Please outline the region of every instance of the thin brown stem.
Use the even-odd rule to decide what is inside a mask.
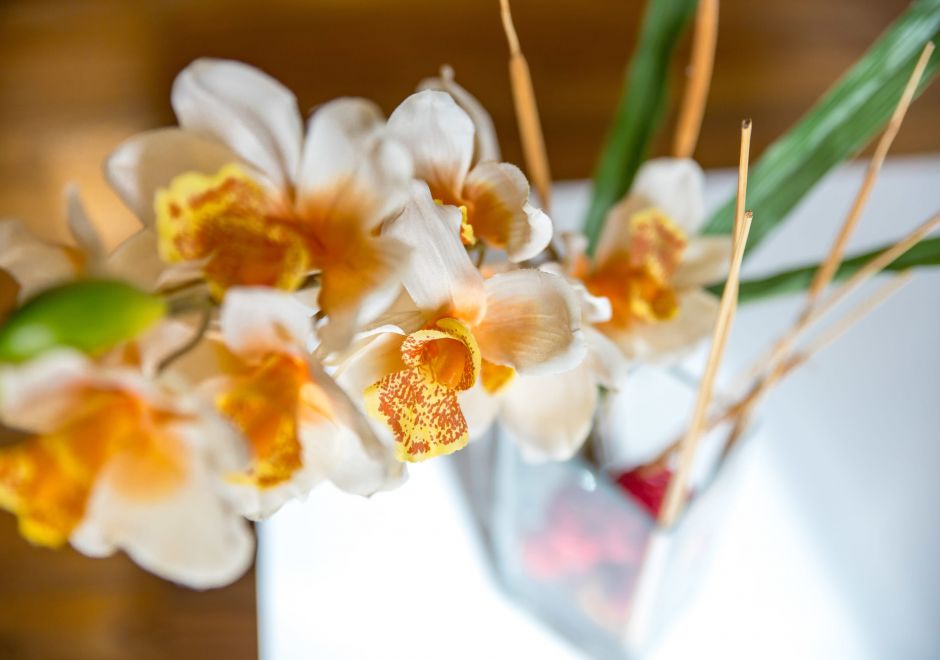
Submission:
[[[692,46],[692,54],[689,74],[679,113],[673,148],[673,154],[678,158],[690,158],[694,153],[701,127],[712,76],[714,58],[718,32],[719,0],[700,0],[697,9]]]
[[[809,313],[822,291],[829,285],[843,257],[849,239],[856,227],[861,214],[867,203],[881,168],[893,142],[900,129],[904,119],[934,48],[933,43],[927,42],[910,76],[896,107],[868,165],[862,184],[825,260],[817,271],[809,288],[803,315]]]
[[[509,68],[512,91],[518,126],[528,173],[539,195],[542,207],[546,212],[550,212],[551,202],[551,174],[535,95],[530,72],[526,59],[522,53],[518,37],[512,19],[509,0],[500,0],[502,21],[510,52]]]
[[[714,383],[726,346],[736,309],[741,265],[752,220],[752,213],[744,211],[751,128],[751,122],[747,120],[742,123],[739,162],[739,180],[735,222],[733,230],[733,256],[727,280],[721,299],[712,342],[704,374],[701,381],[691,421],[678,449],[679,457],[676,471],[669,483],[659,518],[660,525],[671,526],[678,516],[687,497],[687,485],[711,400]]]

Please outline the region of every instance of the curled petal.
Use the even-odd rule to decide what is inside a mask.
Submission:
[[[168,186],[175,177],[186,172],[214,173],[227,164],[239,161],[239,157],[226,146],[211,139],[176,128],[165,128],[142,133],[122,143],[110,156],[105,165],[105,173],[110,184],[126,204],[146,227],[152,227],[156,223],[155,200],[157,191]]]
[[[286,293],[264,287],[236,287],[227,292],[220,311],[220,324],[224,342],[231,351],[245,358],[257,358],[269,353],[305,353],[312,348],[313,339],[311,310]]]
[[[630,195],[646,200],[647,204],[661,210],[687,234],[697,234],[705,218],[704,189],[704,174],[700,166],[690,159],[660,158],[647,161],[638,171]]]
[[[429,78],[421,81],[418,86],[418,91],[429,90],[436,90],[448,92],[472,120],[475,130],[475,162],[488,161],[500,161],[501,157],[498,140],[492,118],[480,102],[471,94],[454,80],[454,73],[452,67],[444,66],[441,70],[441,76],[436,78]]]
[[[298,183],[298,202],[301,215],[308,221],[321,221],[329,224],[355,222],[368,231],[390,214],[400,209],[408,195],[412,173],[411,158],[405,147],[391,138],[377,105],[362,99],[344,98],[332,101],[319,108],[311,118],[303,152]]]
[[[225,144],[258,169],[279,189],[286,191],[294,182],[299,163],[302,137],[302,122],[296,99],[291,92],[272,77],[255,68],[238,62],[213,59],[200,59],[193,62],[177,76],[172,88],[172,105],[182,128],[212,138]]]
[[[581,333],[581,311],[577,295],[563,278],[537,270],[525,269],[492,276],[486,283],[487,296],[485,317],[474,330],[484,358],[492,362],[513,367],[522,374],[550,373],[569,369],[582,360],[585,349]]]
[[[420,330],[407,336],[401,346],[402,360],[407,367],[425,367],[429,376],[439,383],[456,390],[467,390],[476,383],[480,375],[482,362],[479,347],[470,329],[461,321],[451,318],[444,318],[436,322],[433,327]]]
[[[529,185],[521,171],[515,166],[507,163],[481,162],[468,175],[463,193],[468,206],[469,220],[477,237],[494,247],[505,249],[511,261],[518,262],[532,258],[541,252],[550,242],[552,234],[552,222],[546,214],[528,203]]]
[[[406,146],[413,158],[416,177],[427,182],[435,198],[446,203],[453,203],[458,200],[472,160],[474,144],[474,127],[472,121],[465,111],[461,109],[448,93],[427,90],[413,94],[404,100],[389,117],[388,125],[393,134]]]
[[[443,308],[460,314],[463,319],[475,320],[481,316],[485,302],[485,295],[482,277],[471,261],[460,239],[460,212],[452,206],[437,204],[433,201],[427,185],[421,182],[414,182],[410,199],[401,215],[387,225],[382,234],[404,241],[411,247],[410,261],[403,275],[403,285],[420,309],[428,311],[436,311]]]
[[[732,244],[729,236],[701,236],[690,239],[682,262],[672,279],[672,285],[677,289],[683,289],[706,286],[722,281],[727,275],[731,263]]]

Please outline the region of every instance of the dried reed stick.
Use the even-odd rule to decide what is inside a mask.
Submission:
[[[658,522],[665,527],[674,523],[685,501],[687,486],[702,430],[711,401],[714,383],[725,349],[736,309],[741,264],[752,219],[751,213],[744,211],[751,129],[750,119],[742,122],[739,164],[738,189],[735,222],[733,232],[733,256],[728,276],[721,299],[712,342],[705,371],[701,381],[693,414],[687,431],[679,447],[679,462],[675,473],[669,483]]]
[[[940,225],[940,213],[937,213],[902,239],[864,264],[860,269],[823,301],[814,306],[810,313],[802,317],[791,329],[784,341],[778,342],[767,357],[765,363],[772,365],[788,352],[797,339],[813,323],[832,309],[847,296],[906,252]]]
[[[723,452],[723,457],[727,455],[743,434],[749,424],[755,408],[771,388],[796,368],[804,364],[822,350],[830,345],[859,321],[888,299],[910,280],[910,273],[905,271],[891,279],[866,300],[859,304],[823,333],[805,349],[780,360],[769,374],[755,384],[745,397],[734,406],[734,415],[725,415],[725,419],[736,415],[737,420],[726,442]]]
[[[839,338],[856,323],[886,300],[910,280],[910,273],[905,271],[891,278],[887,284],[880,288],[870,297],[855,307],[809,346],[786,359],[782,360],[779,372],[773,377],[779,381],[814,357],[822,350]],[[719,425],[753,409],[758,398],[764,395],[771,384],[765,380],[758,381],[742,396],[730,405],[712,415],[705,424],[703,431],[707,433]],[[675,439],[647,465],[664,468],[682,440],[681,436]],[[730,444],[724,449],[726,454],[730,449]]]
[[[509,0],[500,0],[502,21],[510,52],[509,69],[512,91],[518,126],[528,172],[539,195],[542,207],[546,212],[550,212],[551,200],[551,174],[531,76],[527,62],[522,53],[511,15]]]
[[[826,257],[816,272],[810,285],[805,303],[798,322],[766,353],[753,364],[737,382],[748,381],[772,370],[776,360],[791,349],[802,329],[801,325],[811,313],[821,294],[831,282],[843,258],[847,244],[867,203],[886,156],[902,124],[934,47],[931,41],[924,46],[886,128],[878,142],[874,153],[869,163],[861,186]]]
[[[932,52],[934,48],[933,43],[928,41],[924,47],[885,130],[880,138],[869,164],[861,186],[826,259],[817,271],[808,291],[808,296],[803,314],[808,314],[820,294],[830,283],[843,257],[847,243],[869,198],[880,170],[891,146],[900,129]]]
[[[700,0],[698,6],[696,15],[689,75],[683,96],[674,140],[673,153],[676,158],[690,158],[694,153],[700,131],[711,80],[718,30],[719,0]]]

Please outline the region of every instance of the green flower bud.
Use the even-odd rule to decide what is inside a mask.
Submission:
[[[89,279],[68,283],[42,292],[11,313],[0,329],[0,362],[23,362],[51,349],[59,347],[71,347],[91,355],[98,355],[120,343],[134,338],[166,315],[167,307],[164,298],[143,291],[121,281]]]

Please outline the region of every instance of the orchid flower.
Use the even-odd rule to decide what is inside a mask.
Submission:
[[[241,513],[254,520],[267,517],[290,499],[306,495],[319,481],[329,480],[344,490],[365,496],[400,482],[401,467],[373,433],[369,424],[340,388],[309,355],[314,342],[310,310],[286,293],[264,288],[232,288],[227,293],[220,312],[221,337],[225,352],[221,365],[225,374],[204,384],[203,390],[211,395],[219,411],[243,433],[253,453],[249,469],[228,479]]]
[[[508,430],[526,459],[531,461],[565,460],[577,453],[591,432],[602,386],[610,391],[619,388],[626,377],[627,363],[617,346],[596,329],[595,325],[610,320],[610,306],[606,299],[593,297],[577,281],[569,281],[581,304],[582,330],[586,350],[583,359],[568,370],[540,375],[484,374],[477,386],[461,395],[460,401],[468,421],[471,438],[481,436],[496,419]],[[546,272],[556,272],[551,263],[541,269]]]
[[[27,438],[0,449],[0,506],[18,515],[21,534],[34,543],[55,548],[67,542],[89,556],[108,556],[119,548],[146,569],[162,577],[196,588],[221,586],[236,580],[249,566],[253,557],[253,538],[247,526],[221,495],[224,476],[242,469],[248,457],[239,434],[197,399],[170,395],[131,370],[102,367],[73,351],[59,350],[16,367],[7,366],[0,370],[0,421],[28,433]]]
[[[581,242],[572,242],[564,261],[565,272],[581,281],[592,295],[610,301],[611,319],[595,326],[619,346],[624,355],[631,359],[650,359],[658,357],[673,357],[712,333],[717,316],[718,299],[703,288],[722,279],[727,273],[731,250],[730,237],[696,235],[704,219],[704,175],[696,162],[686,159],[660,159],[648,161],[640,170],[630,193],[609,212],[593,263],[585,254]]]
[[[318,306],[329,319],[320,338],[334,349],[346,344],[358,324],[381,312],[400,289],[398,273],[408,257],[402,242],[376,234],[381,222],[402,208],[413,170],[407,150],[390,137],[379,109],[369,101],[348,98],[329,101],[312,114],[305,137],[295,96],[278,82],[253,67],[230,61],[201,59],[184,69],[173,83],[172,102],[180,127],[142,133],[123,144],[110,158],[105,169],[112,185],[147,227],[154,231],[161,256],[166,262],[187,264],[200,270],[217,299],[232,285],[262,285],[295,291],[310,273],[319,273]]]
[[[504,379],[516,372],[534,374],[565,370],[581,361],[584,351],[580,330],[581,318],[576,295],[562,278],[532,269],[511,271],[485,279],[471,262],[457,234],[462,214],[453,206],[436,204],[426,183],[416,182],[409,202],[402,214],[384,228],[382,233],[412,244],[414,254],[402,280],[409,297],[400,300],[365,338],[356,343],[337,369],[337,379],[349,392],[365,392],[364,405],[369,414],[382,423],[394,437],[399,460],[418,461],[459,450],[469,439],[467,422],[459,402],[459,394],[472,388],[480,378]]]
[[[511,262],[519,262],[533,258],[548,245],[552,234],[551,222],[546,214],[529,203],[529,184],[522,172],[513,164],[481,159],[482,155],[493,156],[493,148],[475,148],[477,130],[470,115],[446,91],[424,90],[408,96],[389,117],[388,127],[411,152],[417,178],[426,182],[435,201],[458,208],[461,214],[460,236],[464,244],[470,246],[481,240],[486,246],[505,250]],[[493,142],[488,138],[483,144],[489,145]]]

